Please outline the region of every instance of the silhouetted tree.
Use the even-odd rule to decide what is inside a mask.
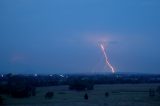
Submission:
[[[19,98],[23,98],[31,96],[34,96],[36,92],[35,91],[35,87],[33,86],[32,85],[28,80],[26,77],[19,75],[15,75],[11,77],[10,77],[8,85],[9,91],[12,97]]]
[[[0,85],[0,94],[9,94],[7,84],[5,85]]]
[[[86,100],[88,100],[88,95],[89,94],[85,93],[84,98]]]
[[[1,95],[0,98],[0,105],[3,105],[3,99]]]
[[[75,79],[74,81],[70,83],[69,88],[71,90],[83,91],[86,90],[93,90],[93,86],[94,86],[93,82],[92,82],[88,80]]]

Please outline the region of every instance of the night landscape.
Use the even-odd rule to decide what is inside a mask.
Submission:
[[[160,106],[160,41],[159,43],[160,35],[160,0],[0,0],[0,106]]]

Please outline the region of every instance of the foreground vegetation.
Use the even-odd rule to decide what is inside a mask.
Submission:
[[[17,98],[13,98],[9,96],[3,95],[2,96],[4,100],[4,104],[8,106],[34,106],[47,106],[74,106],[141,106],[160,106],[160,98],[159,94],[155,93],[154,95],[150,95],[150,89],[155,90],[159,84],[112,84],[110,85],[96,85],[94,86],[94,90],[88,91],[72,91],[68,89],[70,87],[68,86],[62,86],[42,87],[38,87],[36,90],[36,96],[32,96],[28,98],[23,98],[19,99]],[[45,98],[47,92],[53,92],[53,95],[50,97],[52,98]],[[85,99],[85,94],[87,94],[87,99]]]

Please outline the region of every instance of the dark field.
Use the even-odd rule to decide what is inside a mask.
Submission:
[[[150,88],[155,89],[160,84],[115,84],[111,85],[95,85],[94,90],[88,91],[72,91],[68,90],[68,86],[60,86],[42,87],[38,87],[36,91],[37,93],[37,95],[33,97],[18,99],[12,98],[7,96],[3,96],[4,98],[4,102],[6,105],[7,106],[160,106],[160,96],[157,95],[157,93],[154,97],[150,97],[148,92]],[[53,91],[54,93],[54,95],[52,99],[45,99],[45,95],[47,91]],[[88,100],[85,100],[84,98],[84,94],[87,93],[88,95]],[[106,92],[110,93],[109,94],[106,98],[105,93]]]

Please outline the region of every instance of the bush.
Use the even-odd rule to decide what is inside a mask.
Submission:
[[[47,99],[51,99],[54,95],[54,93],[52,92],[47,92],[45,95],[46,100]]]
[[[109,93],[107,92],[105,92],[105,96],[108,97],[109,95]]]
[[[88,95],[89,94],[85,93],[84,98],[86,100],[88,100]]]

